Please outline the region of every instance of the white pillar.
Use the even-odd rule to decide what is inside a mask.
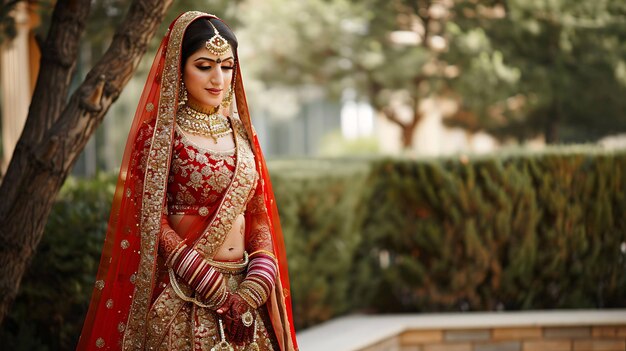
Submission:
[[[3,153],[0,160],[1,174],[5,173],[17,141],[20,136],[27,116],[31,98],[29,63],[29,49],[28,45],[29,33],[29,16],[27,2],[19,2],[14,9],[17,29],[17,35],[13,41],[4,43],[0,51],[0,76],[2,108],[2,145]]]

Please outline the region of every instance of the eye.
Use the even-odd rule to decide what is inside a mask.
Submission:
[[[195,66],[200,70],[205,71],[210,69],[213,67],[211,66]]]
[[[234,68],[234,66],[222,66],[221,68],[225,70],[233,70]]]

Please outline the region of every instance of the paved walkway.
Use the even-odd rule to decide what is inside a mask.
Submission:
[[[351,351],[363,348],[397,335],[405,330],[434,329],[462,329],[533,326],[622,325],[626,325],[626,309],[620,310],[576,310],[505,312],[480,313],[476,312],[462,313],[386,315],[355,315],[337,318],[314,327],[298,332],[297,337],[299,346],[301,351]]]

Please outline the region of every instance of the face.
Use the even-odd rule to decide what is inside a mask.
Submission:
[[[215,56],[203,47],[188,57],[183,70],[183,81],[187,90],[189,101],[198,105],[206,107],[215,107],[219,106],[229,90],[233,76],[235,64],[234,56],[231,48],[223,56]]]

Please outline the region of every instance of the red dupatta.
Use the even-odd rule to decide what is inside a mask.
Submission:
[[[138,105],[128,138],[115,193],[102,254],[88,313],[86,317],[77,350],[143,350],[145,346],[147,318],[157,282],[158,237],[161,227],[161,218],[165,203],[179,86],[181,47],[183,35],[188,25],[198,18],[218,18],[205,13],[192,11],[182,14],[171,24],[158,50]],[[235,85],[235,97],[237,110],[254,156],[256,170],[261,178],[266,208],[270,219],[274,249],[279,265],[279,277],[274,291],[266,304],[281,350],[297,350],[292,314],[285,247],[277,209],[266,164],[255,132],[252,127],[237,53],[234,53],[238,63]]]

